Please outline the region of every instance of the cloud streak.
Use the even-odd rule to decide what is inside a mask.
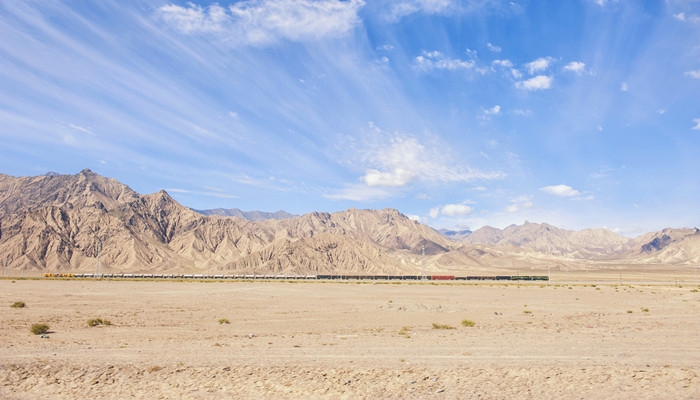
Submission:
[[[213,34],[230,43],[235,43],[259,46],[269,45],[282,40],[299,42],[346,35],[362,22],[357,14],[364,4],[362,0],[339,1],[335,0],[246,0],[232,4],[226,8],[215,3],[206,7],[190,3],[185,6],[170,4],[159,8],[159,15],[164,22],[181,32],[187,34]]]

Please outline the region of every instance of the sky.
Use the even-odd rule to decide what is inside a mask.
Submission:
[[[143,194],[164,189],[181,204],[197,209],[232,208],[296,213],[393,208],[431,227],[473,230],[486,225],[500,228],[525,222],[546,222],[566,229],[607,228],[628,237],[668,227],[700,227],[700,0],[635,1],[613,0],[511,1],[489,0],[246,0],[242,1],[0,0],[0,173],[29,177],[51,171],[73,175],[85,168],[120,181]]]

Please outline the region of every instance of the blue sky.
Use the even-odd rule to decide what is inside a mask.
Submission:
[[[485,225],[501,227],[530,220],[572,229],[606,227],[628,236],[666,227],[700,226],[700,0],[637,1],[591,0],[570,1],[332,0],[249,0],[236,2],[0,0],[0,172],[16,176],[35,175],[50,171],[73,174],[85,168],[122,181],[143,194],[164,188],[183,205],[199,209],[221,207],[300,213],[361,208],[395,208],[434,227],[475,229]]]

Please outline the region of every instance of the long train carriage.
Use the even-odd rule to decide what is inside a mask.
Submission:
[[[193,279],[202,280],[207,279],[266,280],[361,280],[384,281],[408,280],[415,281],[419,280],[442,281],[475,281],[499,281],[503,280],[514,281],[549,281],[549,276],[531,276],[527,275],[505,276],[465,276],[443,275],[428,275],[424,277],[416,275],[332,275],[328,274],[308,275],[297,275],[269,274],[265,275],[249,274],[224,275],[202,274],[134,274],[130,273],[120,274],[96,274],[90,273],[60,274],[48,273],[43,276],[49,278],[70,278],[117,279]]]

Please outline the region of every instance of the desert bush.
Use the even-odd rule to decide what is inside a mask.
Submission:
[[[406,326],[403,326],[398,332],[399,335],[407,336],[410,332],[410,328]]]
[[[33,334],[38,335],[47,333],[49,331],[49,327],[47,324],[41,323],[36,323],[31,326],[30,330]]]
[[[641,311],[644,312],[649,312],[649,309],[647,308],[642,308]]]
[[[628,315],[629,314],[633,313],[633,311],[631,310],[627,310]]]
[[[523,311],[524,314],[531,314],[532,312],[528,310]]]
[[[21,301],[16,301],[9,307],[16,308],[23,308],[25,307],[25,303]]]
[[[454,327],[449,325],[443,324],[432,323],[432,329],[444,330],[455,329],[457,329]]]
[[[461,324],[466,327],[472,327],[476,325],[475,321],[467,320],[466,319],[461,321]]]
[[[222,318],[223,319],[219,319],[218,322],[220,324],[230,324],[230,321],[228,319]]]
[[[87,321],[87,325],[91,327],[92,327],[103,324],[103,320],[100,318],[95,318]]]

